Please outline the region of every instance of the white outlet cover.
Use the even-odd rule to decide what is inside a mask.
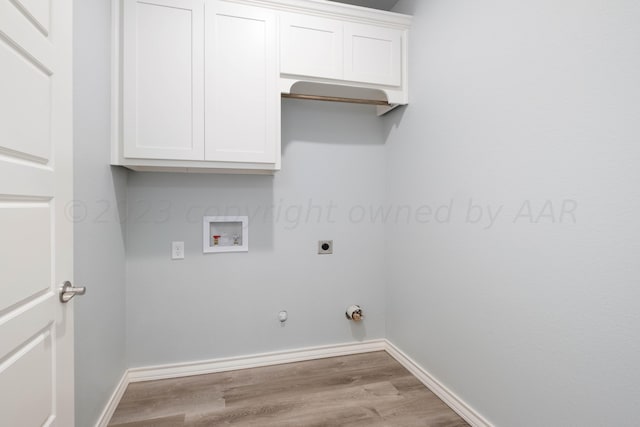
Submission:
[[[172,242],[172,259],[175,260],[179,260],[184,259],[184,242],[180,241],[176,241]]]

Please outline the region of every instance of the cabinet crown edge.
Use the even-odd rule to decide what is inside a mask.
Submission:
[[[405,14],[334,2],[326,0],[221,0],[226,2],[259,6],[276,10],[310,15],[347,21],[403,29],[407,29],[411,26],[412,16]]]

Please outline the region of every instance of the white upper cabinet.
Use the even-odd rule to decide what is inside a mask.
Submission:
[[[324,18],[300,14],[285,13],[281,17],[281,74],[321,78],[377,85],[402,86],[403,30]]]
[[[206,86],[205,161],[269,163],[274,165],[279,160],[280,138],[280,95],[278,87],[277,37],[277,20],[273,10],[223,2],[206,3],[206,47],[205,82]]]
[[[119,138],[114,142],[113,163],[138,170],[209,171],[227,171],[266,172],[280,168],[280,103],[276,12],[270,9],[219,0],[121,0],[123,5],[121,78],[122,82],[121,113],[115,134]]]
[[[343,75],[344,48],[343,25],[341,21],[299,14],[283,13],[280,18],[281,56],[281,63],[280,72],[284,74],[327,78],[328,79],[342,79]]]
[[[344,54],[344,80],[390,86],[402,86],[402,50],[403,30],[351,23],[345,26],[344,39],[345,43]]]
[[[296,5],[306,3],[309,7],[292,12],[281,12],[280,17],[280,87],[282,92],[294,96],[313,96],[317,99],[355,98],[361,101],[383,101],[384,107],[378,112],[383,113],[398,105],[406,104],[408,100],[407,46],[410,16],[363,8],[341,7],[332,2],[296,2]],[[346,88],[340,92],[340,87]],[[294,2],[287,0],[287,4]]]
[[[407,103],[407,37],[410,21],[409,16],[326,1],[292,0],[112,0],[114,5],[114,62],[112,163],[141,171],[151,171],[271,173],[281,168],[281,96],[369,103],[376,105],[378,114],[383,114],[398,105]]]
[[[204,64],[204,8],[201,0],[129,0],[124,2],[123,113],[124,157],[151,159],[170,159],[193,160],[202,159],[204,155],[204,77],[202,72]]]

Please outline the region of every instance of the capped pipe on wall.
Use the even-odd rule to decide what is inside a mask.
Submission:
[[[347,309],[345,313],[347,319],[355,321],[360,321],[363,317],[362,308],[358,305],[352,305],[347,308]]]

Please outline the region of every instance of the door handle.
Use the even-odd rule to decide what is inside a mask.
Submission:
[[[61,303],[66,303],[70,301],[75,295],[83,295],[87,292],[85,287],[73,287],[69,281],[65,281],[60,291],[59,298]]]

